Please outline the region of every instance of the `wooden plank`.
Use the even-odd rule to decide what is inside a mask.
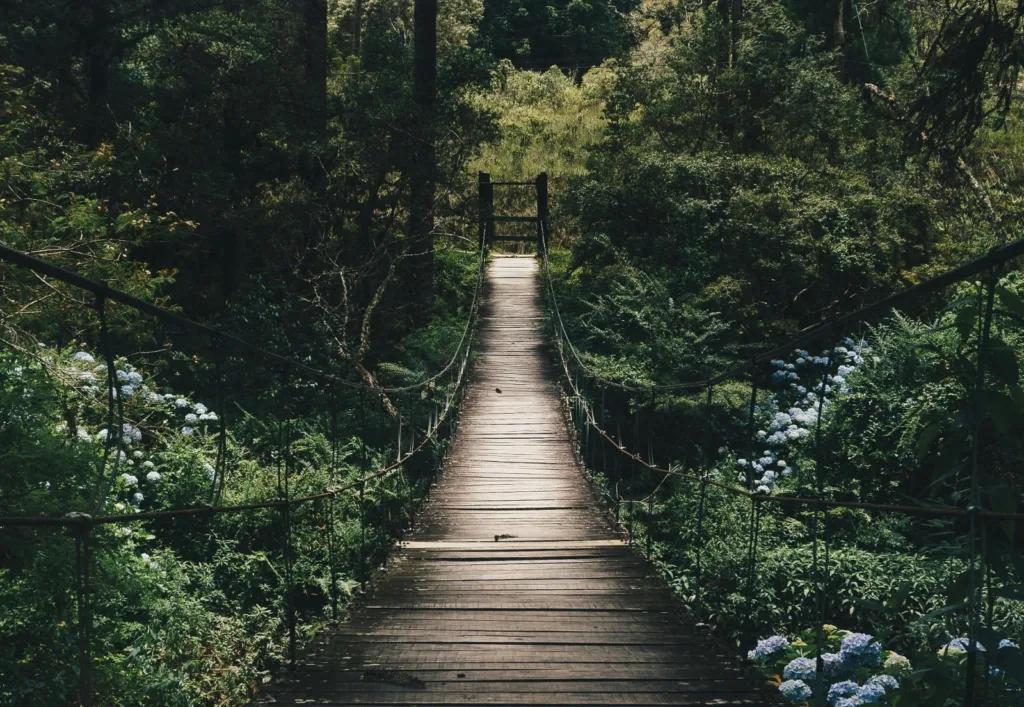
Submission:
[[[260,698],[267,703],[326,705],[376,704],[411,705],[472,704],[483,705],[777,705],[777,692],[738,658],[734,650],[690,627],[685,610],[642,558],[624,544],[594,489],[579,470],[543,337],[536,264],[532,258],[496,258],[488,271],[490,294],[482,319],[478,356],[449,458],[409,539],[401,544],[373,595],[356,605],[349,621],[316,637],[294,675],[274,680]]]

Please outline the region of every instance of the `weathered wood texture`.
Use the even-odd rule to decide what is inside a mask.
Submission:
[[[668,590],[637,554],[624,545],[575,460],[550,359],[543,340],[537,264],[532,258],[498,258],[491,264],[488,275],[490,290],[470,385],[449,460],[413,532],[374,594],[355,611],[351,620],[321,637],[292,677],[270,685],[265,697],[276,704],[391,704],[774,705],[764,681],[720,645],[687,626]]]

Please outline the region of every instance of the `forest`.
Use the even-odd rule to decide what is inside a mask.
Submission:
[[[246,705],[316,636],[359,603],[427,498],[454,432],[490,255],[520,246],[480,244],[478,173],[500,182],[549,177],[551,212],[541,260],[551,348],[581,457],[624,536],[670,586],[683,612],[764,673],[785,702],[816,707],[1021,705],[1024,698],[1024,526],[1016,524],[1024,501],[1024,276],[1016,226],[1024,213],[1024,108],[1017,94],[1024,57],[1023,0],[11,0],[0,5],[0,520],[0,704],[33,706]],[[102,284],[90,289],[8,258],[10,250]],[[849,314],[918,285],[923,293],[842,326]],[[533,192],[509,190],[497,198],[503,213],[530,214]],[[1015,253],[934,288],[932,278],[1002,251]]]

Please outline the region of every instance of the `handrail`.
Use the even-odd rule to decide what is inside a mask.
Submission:
[[[583,362],[569,336],[559,308],[542,225],[540,254],[545,272],[555,327],[555,347],[569,397],[573,400],[576,440],[582,463],[586,466],[589,447],[589,429],[594,428],[601,439],[630,460],[635,486],[638,466],[661,475],[687,478],[699,483],[696,526],[693,607],[699,626],[703,622],[702,575],[703,527],[708,487],[716,487],[749,501],[749,523],[744,574],[738,581],[746,602],[745,618],[741,622],[742,642],[752,646],[759,634],[753,609],[757,587],[758,547],[764,504],[807,505],[814,511],[810,519],[811,566],[816,587],[814,665],[815,683],[812,693],[818,701],[825,698],[825,627],[828,620],[831,540],[824,510],[830,508],[854,508],[876,512],[967,519],[969,591],[965,602],[950,608],[965,606],[968,642],[965,672],[964,704],[974,704],[979,657],[985,653],[978,640],[983,628],[983,603],[992,597],[991,572],[984,554],[985,522],[1024,520],[1024,513],[995,512],[984,509],[980,483],[979,464],[986,395],[986,360],[992,327],[998,268],[1013,258],[1024,255],[1024,239],[992,250],[985,256],[800,334],[781,347],[755,355],[739,367],[704,380],[672,386],[637,388],[599,377]],[[650,393],[652,407],[656,390],[704,389],[709,412],[715,384],[750,371],[750,402],[745,434],[753,451],[758,385],[755,366],[785,356],[800,344],[890,310],[916,297],[928,295],[987,270],[991,271],[979,293],[978,353],[972,395],[973,411],[970,458],[971,492],[965,507],[896,505],[826,499],[826,478],[822,470],[821,433],[823,404],[818,403],[813,447],[815,497],[772,495],[768,489],[755,488],[756,477],[747,472],[748,489],[712,480],[710,465],[702,463],[702,474],[696,475],[657,467],[653,462],[653,437],[650,463],[602,430],[590,403],[575,380],[563,348],[567,345],[586,383],[589,378],[605,386]],[[629,498],[628,539],[632,546],[637,501]],[[834,363],[829,353],[827,371],[821,376],[819,399],[824,402],[829,371]],[[653,557],[653,525],[649,522],[646,533],[648,561]],[[658,486],[644,499],[653,518]],[[634,440],[640,439],[639,411],[634,417]],[[992,603],[988,603],[987,630],[992,631]],[[616,523],[622,502],[616,485]],[[824,547],[823,562],[819,559],[819,545]]]
[[[445,367],[433,375],[417,383],[404,386],[381,386],[356,383],[307,365],[295,359],[268,351],[246,340],[217,328],[204,324],[114,288],[103,282],[90,279],[72,271],[45,261],[0,243],[0,259],[29,269],[91,293],[98,298],[115,301],[169,323],[199,332],[271,361],[325,382],[353,389],[381,393],[406,392],[424,387],[435,381],[449,371],[456,361],[466,339],[472,314],[475,310],[483,279],[484,251],[478,257],[477,278],[470,310],[458,345]]]
[[[278,508],[330,497],[361,487],[367,482],[386,476],[397,470],[435,438],[441,422],[447,419],[455,399],[454,395],[448,397],[445,407],[437,416],[437,422],[414,448],[395,462],[371,474],[338,488],[303,497],[229,506],[199,506],[176,509],[104,516],[94,516],[78,513],[57,518],[49,517],[0,517],[0,527],[29,526],[75,526],[83,523],[102,524],[188,516],[220,514],[267,508]],[[88,285],[88,289],[103,297],[106,292],[118,294],[118,301],[134,300],[133,307],[140,305],[157,316],[220,334],[266,356],[282,360],[291,365],[301,365],[266,351],[235,337],[223,333],[111,288],[16,251],[10,251],[20,256],[25,256],[31,264],[41,263],[49,273],[60,271],[62,280],[77,287],[84,283]],[[463,344],[472,339],[471,329],[476,320],[482,279],[479,275],[467,320],[456,355],[463,350]],[[464,354],[455,389],[460,388],[463,383],[468,356]],[[418,385],[398,388],[371,388],[376,392],[406,391],[416,389]],[[451,368],[457,359],[453,357],[447,366],[431,379],[435,379]],[[0,244],[0,259],[8,259],[6,251],[11,250]],[[482,274],[485,255],[482,251],[478,266]],[[9,258],[13,262],[23,264],[14,258]],[[324,376],[329,375],[309,369]]]
[[[825,508],[854,508],[890,512],[896,512],[935,517],[961,517],[973,515],[990,520],[1024,520],[1024,513],[1002,513],[945,506],[918,506],[875,504],[870,503],[760,494],[738,486],[722,483],[704,476],[685,473],[671,468],[663,468],[647,462],[638,454],[629,451],[600,426],[588,401],[574,382],[561,347],[556,346],[565,381],[572,394],[580,403],[586,415],[586,423],[616,450],[630,460],[655,473],[692,480],[704,485],[714,487],[759,503],[779,503],[815,506]],[[571,351],[575,351],[566,331],[559,310],[545,248],[541,256],[545,271],[552,304],[561,338],[569,347]],[[719,382],[718,378],[691,387],[702,387]],[[599,376],[590,376],[604,382]],[[788,348],[781,352],[788,353]],[[648,392],[652,389],[641,389]]]
[[[402,417],[398,416],[398,459],[373,472],[338,487],[329,486],[321,492],[294,498],[289,493],[289,465],[290,443],[283,434],[279,441],[285,461],[284,476],[278,471],[278,499],[225,506],[203,505],[173,509],[109,515],[91,515],[79,512],[68,513],[62,517],[0,517],[0,528],[33,527],[65,527],[75,537],[79,670],[78,675],[79,697],[84,707],[91,707],[93,694],[91,647],[92,617],[89,576],[91,561],[90,536],[97,525],[237,513],[261,509],[279,509],[284,527],[284,577],[282,583],[287,617],[289,664],[295,666],[297,637],[292,575],[293,558],[291,509],[297,505],[323,500],[330,501],[331,522],[329,532],[332,616],[336,619],[338,598],[333,549],[335,538],[333,499],[341,494],[357,490],[360,508],[364,510],[364,493],[368,482],[388,477],[403,467],[437,438],[444,422],[451,416],[464,383],[479,314],[486,256],[485,248],[478,256],[476,284],[458,345],[445,366],[433,375],[412,385],[390,387],[354,383],[291,358],[270,352],[241,338],[198,322],[99,282],[0,244],[0,259],[63,282],[94,295],[101,326],[101,343],[107,341],[106,301],[115,301],[174,325],[201,332],[220,342],[226,342],[247,352],[281,365],[287,379],[287,372],[298,371],[324,383],[378,394],[414,391],[429,385],[460,364],[441,410],[435,408],[418,443],[403,454],[401,441]],[[108,374],[108,424],[111,430],[121,430],[124,410],[115,426],[115,401],[121,401],[120,386],[116,378],[113,351],[105,350]],[[364,524],[359,545],[359,577],[365,581],[366,535]],[[332,470],[337,463],[337,431],[333,412]],[[103,477],[112,440],[121,439],[119,435],[109,435],[102,462]],[[225,448],[226,427],[222,419],[220,430],[221,454]],[[363,468],[369,468],[363,443]]]
[[[815,325],[773,349],[756,354],[725,372],[707,378],[671,384],[659,384],[647,386],[630,385],[602,377],[590,368],[582,359],[572,342],[567,336],[566,341],[575,361],[592,378],[609,387],[636,392],[644,392],[678,390],[691,390],[705,388],[749,371],[756,365],[790,353],[793,349],[842,328],[852,326],[907,302],[929,294],[933,294],[950,285],[962,281],[971,276],[1001,265],[1014,258],[1024,256],[1024,238],[995,248],[983,256],[849,313]],[[555,302],[554,306],[560,325],[562,319]]]

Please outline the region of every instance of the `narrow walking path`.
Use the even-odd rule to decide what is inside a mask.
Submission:
[[[576,463],[543,334],[537,262],[530,258],[496,257],[489,268],[489,299],[481,326],[479,350],[450,458],[410,538],[399,551],[390,572],[350,621],[324,636],[291,678],[271,685],[266,700],[278,704],[381,704],[772,705],[761,679],[713,641],[699,635],[680,620],[668,589],[621,540]]]

